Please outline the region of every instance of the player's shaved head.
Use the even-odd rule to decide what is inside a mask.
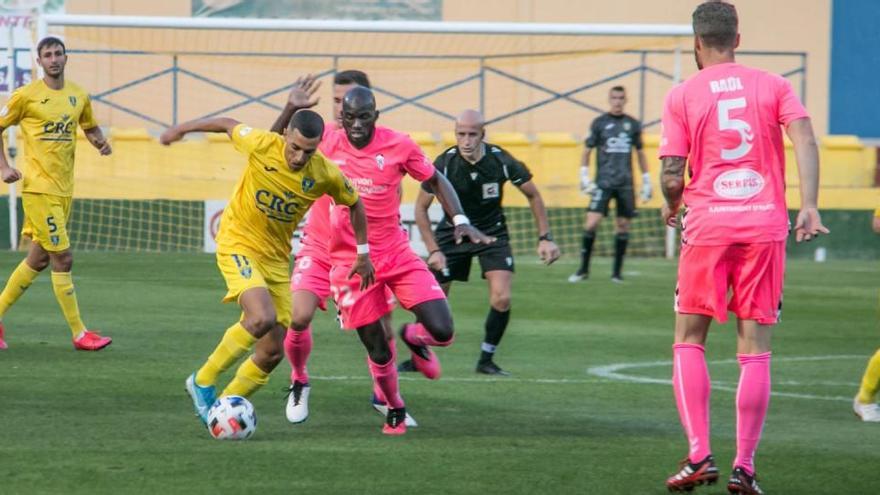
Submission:
[[[460,113],[456,119],[456,127],[461,126],[470,126],[482,128],[485,123],[483,115],[478,110],[468,109]]]
[[[481,159],[483,155],[483,140],[485,133],[484,129],[485,123],[483,115],[478,110],[468,109],[460,113],[455,122],[455,134],[457,147],[459,152],[464,159],[474,164]]]
[[[317,113],[313,111],[305,109],[301,109],[294,114],[289,123],[289,129],[291,132],[295,129],[299,131],[302,136],[308,139],[319,138],[323,135],[324,129],[324,122],[321,116]]]
[[[368,88],[361,86],[355,86],[345,94],[342,104],[342,123],[349,141],[357,148],[363,148],[371,141],[375,130],[375,124],[379,114],[376,108],[376,101],[373,92]]]
[[[706,2],[698,6],[693,13],[692,20],[694,35],[698,37],[705,46],[721,50],[730,50],[735,48],[738,31],[738,15],[734,5],[717,0]]]

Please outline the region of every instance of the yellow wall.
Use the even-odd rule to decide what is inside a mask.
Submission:
[[[213,134],[201,138],[197,136],[164,148],[143,129],[111,132],[114,155],[102,157],[79,135],[76,174],[76,198],[150,199],[223,199],[229,196],[244,166],[245,159],[234,150],[225,134]],[[519,133],[495,133],[488,136],[488,141],[502,146],[529,166],[547,205],[553,207],[576,207],[585,205],[586,199],[578,190],[578,167],[584,145],[568,133],[543,133],[532,136]],[[837,136],[821,140],[820,151],[823,165],[821,179],[820,208],[873,209],[880,203],[880,189],[872,187],[875,150],[864,146],[853,138]],[[655,196],[644,206],[656,208],[662,204],[658,181],[660,164],[656,157],[660,138],[656,135],[646,135],[644,139]],[[444,136],[416,132],[414,138],[432,160],[445,148]],[[793,208],[798,205],[798,176],[791,149],[789,145],[787,164],[788,202]],[[404,202],[413,202],[419,189],[415,181],[404,180]],[[513,206],[527,206],[524,196],[510,189],[504,203]],[[640,174],[635,171],[636,183],[640,187]],[[0,194],[5,194],[8,188],[2,183]]]

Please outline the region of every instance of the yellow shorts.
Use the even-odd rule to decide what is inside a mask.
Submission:
[[[22,200],[25,217],[22,229],[22,235],[30,238],[48,252],[60,252],[69,249],[70,242],[66,226],[70,213],[72,198],[68,197],[38,193],[22,193]]]
[[[271,261],[254,257],[250,255],[218,253],[216,254],[218,266],[226,282],[228,290],[222,302],[237,302],[240,295],[246,290],[257,287],[266,288],[271,296],[276,312],[276,320],[285,327],[289,327],[291,319],[290,266],[288,261]]]

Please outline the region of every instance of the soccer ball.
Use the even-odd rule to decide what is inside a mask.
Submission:
[[[215,401],[208,413],[207,420],[208,430],[214,438],[221,440],[244,440],[249,438],[255,433],[257,421],[253,405],[246,398],[239,396],[224,396]]]

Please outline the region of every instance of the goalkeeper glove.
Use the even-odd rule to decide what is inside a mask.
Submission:
[[[640,197],[643,203],[649,201],[652,197],[653,193],[652,189],[652,185],[650,181],[650,174],[646,171],[642,176],[642,184]]]
[[[580,189],[583,194],[588,195],[592,195],[596,189],[596,185],[591,180],[589,176],[589,167],[580,167]]]

